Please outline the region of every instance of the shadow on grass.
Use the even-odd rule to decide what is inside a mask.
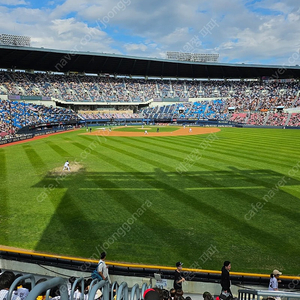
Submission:
[[[256,223],[244,217],[252,203],[263,202],[263,197],[273,190],[274,194],[267,208],[276,219],[277,214],[298,223],[300,212],[285,207],[284,200],[297,201],[298,199],[280,189],[276,189],[284,176],[271,170],[241,170],[190,172],[181,175],[176,172],[165,172],[157,168],[152,172],[87,172],[83,169],[80,173],[69,174],[65,172],[55,176],[50,173],[34,187],[43,189],[44,196],[39,200],[50,202],[57,209],[34,250],[89,257],[98,255],[104,250],[109,251],[119,259],[130,261],[130,255],[138,257],[133,261],[154,260],[153,256],[168,256],[172,262],[183,257],[190,262],[200,260],[200,256],[211,245],[215,245],[218,250],[214,258],[222,261],[224,257],[224,250],[229,249],[230,241],[223,250],[219,237],[212,234],[216,228],[211,227],[211,232],[206,230],[210,220],[214,220],[214,224],[218,224],[220,233],[229,231],[239,236],[244,244],[249,240],[258,248],[251,251],[263,249],[275,257],[278,252],[297,257],[300,249],[292,248],[288,240],[272,231],[267,231],[263,228],[258,228]],[[189,224],[195,217],[199,218],[198,229],[189,230]],[[299,181],[291,178],[286,181],[285,186],[299,185]],[[276,204],[278,197],[283,200],[283,205]],[[193,216],[186,215],[187,211],[193,211]],[[236,210],[242,203],[244,210]],[[224,210],[224,199],[228,208]],[[159,257],[159,262],[167,259]],[[223,199],[217,199],[221,195]],[[229,241],[231,236],[226,237]]]

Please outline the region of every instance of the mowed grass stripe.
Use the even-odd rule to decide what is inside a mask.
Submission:
[[[152,145],[155,147],[149,147],[149,138],[147,143],[140,140],[136,140],[130,143],[123,141],[121,145],[126,145],[132,148],[132,152],[128,151],[124,151],[124,148],[119,148],[118,153],[125,154],[137,158],[137,159],[148,163],[151,165],[170,171],[175,171],[177,166],[181,162],[184,157],[182,156],[173,155],[163,152],[159,150],[155,150],[155,148],[164,149],[156,145]],[[173,164],[166,164],[166,159],[174,161]],[[159,160],[150,159],[146,157],[150,157],[150,152],[154,158]],[[139,142],[145,146],[138,146],[137,143]],[[143,151],[141,152],[137,152],[136,149]],[[174,154],[179,151],[174,150]],[[132,138],[126,138],[127,141]],[[134,153],[139,153],[141,154],[132,154]],[[181,153],[187,153],[182,151]],[[162,158],[166,158],[163,161]],[[115,147],[114,150],[117,151]]]
[[[297,151],[298,147],[295,144],[292,139],[289,140],[283,139],[283,136],[279,136],[276,140],[272,139],[266,133],[265,135],[261,134],[254,138],[251,134],[249,137],[244,135],[239,137],[239,135],[235,138],[228,134],[228,132],[221,128],[221,131],[216,133],[216,135],[219,139],[220,142],[224,143],[229,146],[232,143],[237,143],[237,146],[246,146],[254,149],[258,149],[262,150],[263,149],[269,152],[273,149],[274,151],[278,149],[279,141],[282,141],[280,145],[284,150],[288,151],[293,150]],[[199,139],[205,139],[205,136],[209,135],[198,135]],[[189,137],[187,136],[181,138],[184,140],[189,141]],[[282,135],[285,133],[282,131]],[[260,146],[255,146],[258,144]],[[274,144],[273,146],[273,142],[275,142]]]
[[[123,190],[132,191],[161,191],[165,190],[163,188],[151,187],[143,188],[145,187],[139,188],[141,187],[127,187],[129,188],[119,187],[115,188],[111,187],[98,187],[96,188],[79,188],[79,190],[83,190],[83,191],[87,190],[106,191],[119,191]],[[182,189],[187,191],[191,190],[195,190],[199,191],[204,190],[229,190],[233,189],[233,190],[254,189],[264,189],[265,191],[265,186],[241,186],[227,187],[229,186],[221,187],[217,186],[211,187],[206,187],[200,186],[202,187],[186,187]]]
[[[74,156],[70,154],[71,153],[65,150],[61,147],[52,141],[48,140],[44,142],[46,143],[44,144],[46,144],[57,153],[60,157],[68,159],[67,158]]]
[[[94,224],[89,221],[89,215],[84,214],[82,199],[76,197],[76,193],[73,192],[72,188],[69,188],[60,200],[58,206],[54,199],[50,198],[54,206],[57,206],[56,210],[48,224],[35,248],[36,251],[44,251],[48,252],[56,245],[60,245],[62,237],[66,238],[65,248],[70,250],[78,248],[78,239],[83,240],[87,233],[93,237],[97,236],[98,228],[94,226]],[[75,179],[76,183],[79,184],[81,183]],[[82,247],[85,247],[84,242]],[[63,254],[69,253],[67,252]]]
[[[108,149],[113,150],[121,154],[121,155],[125,155],[143,162],[143,163],[147,163],[151,166],[155,166],[158,168],[162,168],[169,171],[174,171],[178,163],[178,159],[182,159],[181,158],[158,151],[152,150],[149,146],[147,147],[148,143],[141,139],[138,141],[147,146],[137,146],[136,140],[134,143],[125,142],[131,139],[127,138],[121,140],[117,138],[115,139],[110,138],[110,144],[106,144],[102,145]],[[173,168],[171,164],[165,164],[161,159],[162,156],[168,159],[172,159],[176,161]],[[131,147],[132,151],[125,150],[124,145]],[[137,152],[137,149],[141,150],[143,152]],[[112,142],[115,146],[110,145]],[[154,154],[149,156],[149,153]],[[148,158],[153,156],[153,159]],[[122,146],[121,148],[118,146]]]
[[[165,182],[164,183],[164,190],[167,191],[168,191],[168,195],[170,196],[170,190],[172,190],[171,194],[172,198],[176,199],[180,198],[181,199],[188,199],[186,198],[188,197],[192,199],[190,196],[185,193],[184,193],[177,189],[172,186],[172,187]],[[202,207],[200,208],[196,206],[195,207],[195,203],[197,203],[197,199],[195,198],[194,197],[192,201],[191,199],[191,203],[193,203],[193,209],[197,208],[198,211],[199,209],[199,213],[203,213],[202,211]],[[186,204],[185,200],[183,200],[183,202],[182,204],[186,205]],[[110,182],[106,182],[108,183],[103,185],[106,185],[111,184]],[[128,199],[128,197],[125,197],[125,199]],[[161,183],[158,185],[161,186]],[[125,202],[126,204],[126,201]]]
[[[172,253],[180,257],[180,250],[176,248],[176,242],[178,234],[174,228],[174,223],[164,218],[162,218],[156,210],[152,199],[145,199],[151,203],[151,206],[147,208],[143,216],[137,220],[151,230],[153,234],[152,238],[148,237],[149,239],[153,239],[157,243],[157,236],[159,239],[159,243],[162,246],[167,246]],[[133,195],[133,194],[123,190],[121,198],[118,190],[109,190],[109,195],[115,199],[115,201],[118,201],[123,210],[127,210],[130,214],[134,214],[137,210],[141,208],[141,200]],[[199,248],[199,243],[196,241],[186,236],[186,242],[192,247]],[[111,186],[115,189],[119,187],[111,182],[111,181],[103,179],[102,184]],[[165,231],[169,232],[167,237]],[[159,229],[164,228],[164,231]],[[107,183],[105,184],[105,180]]]
[[[277,139],[276,144],[272,145],[268,139],[268,137],[264,138],[268,141],[268,145],[263,147],[263,143],[260,141],[246,139],[240,140],[231,140],[233,139],[227,140],[222,139],[224,140],[219,139],[219,143],[225,147],[232,148],[236,149],[236,147],[240,147],[249,149],[250,150],[260,151],[262,153],[268,154],[270,157],[269,153],[274,153],[274,151],[279,154],[278,152],[284,152],[284,154],[289,153],[293,153],[297,152],[298,148],[299,147],[295,146],[295,141],[293,144],[294,148],[292,147],[284,147],[286,146],[286,142],[281,140],[280,138]]]
[[[145,179],[143,178],[148,177],[152,179],[154,178],[149,176],[151,175],[146,175],[136,169],[121,162],[111,158],[112,157],[104,156],[103,154],[93,150],[92,153],[93,155],[97,155],[99,158],[104,159],[110,163],[117,166],[124,171],[132,173],[136,179]],[[129,202],[125,201],[125,205],[124,209],[125,209],[129,212],[130,212],[129,207],[131,204],[132,199],[132,195],[127,197],[128,198],[124,197],[125,192],[123,190],[122,193],[121,197],[124,203],[124,199],[130,200]],[[164,231],[158,231],[156,227],[150,230],[154,230],[155,234],[157,234],[161,235],[161,239],[165,241],[166,237]],[[158,223],[159,225],[160,223],[160,228],[164,226],[164,224],[167,229],[169,226],[163,219],[159,218]],[[108,180],[102,179],[101,182],[104,186],[108,186],[106,185],[112,186],[113,184],[112,182]],[[161,186],[161,181],[155,181],[155,184],[153,185],[148,182],[145,184],[151,186],[156,188]],[[189,244],[195,247],[200,246],[197,244],[193,244],[195,243],[191,240],[190,239]],[[72,143],[82,149],[84,148],[84,145],[80,145],[79,143]],[[176,241],[177,232],[174,237],[174,238],[170,239]],[[109,146],[107,144],[103,144],[103,147]],[[173,244],[174,248],[176,248],[176,244]],[[116,194],[120,196],[119,192]],[[157,211],[156,214],[157,216]]]
[[[202,157],[198,160],[196,158],[192,163],[194,167],[201,167],[202,169],[214,171],[219,170],[219,168],[212,166],[212,162],[218,162],[222,165],[226,163],[231,165],[232,161],[225,159],[224,156],[217,157],[214,155],[209,155],[209,151],[201,153]],[[191,153],[192,151],[180,150],[185,156],[181,157],[177,165],[174,166],[175,170],[179,172],[183,172],[183,174],[188,173],[195,168],[190,168],[186,167],[185,160]],[[255,179],[251,178],[244,178],[244,182],[253,183],[260,185],[260,184],[264,184],[267,186],[271,186],[266,182],[259,182]],[[171,153],[179,151],[178,148],[172,147],[166,147],[164,143],[164,147],[160,147],[157,143],[153,143],[153,146],[160,149],[164,148],[168,148],[169,152],[172,151]],[[236,165],[245,168],[251,167],[249,165],[238,163],[237,162]],[[162,158],[165,154],[154,149],[153,153],[159,153]],[[148,151],[146,147],[137,146],[136,144],[133,147],[137,148],[141,148],[146,151]],[[148,138],[147,144],[150,143]],[[136,143],[139,142],[138,140],[135,140]],[[171,157],[168,154],[167,157]],[[127,138],[130,139],[132,138]]]
[[[275,254],[277,250],[278,251],[287,251],[291,254],[296,255],[298,251],[291,250],[287,250],[289,243],[285,239],[278,237],[275,233],[266,232],[262,229],[259,229],[244,221],[231,214],[229,210],[227,211],[222,210],[212,203],[210,205],[206,203],[199,198],[193,197],[170,185],[166,182],[164,182],[165,190],[168,190],[169,195],[173,197],[174,201],[181,202],[191,207],[199,213],[204,215],[209,216],[214,219],[218,219],[219,223],[223,226],[228,227],[234,230],[238,235],[239,233],[242,237],[246,231],[248,234],[246,238],[244,235],[244,238],[253,240],[262,247],[268,249],[267,241],[274,241],[276,238],[280,249],[269,249],[270,252]]]
[[[298,134],[297,130],[287,130],[275,129],[257,128],[259,129],[251,128],[221,128],[221,131],[217,132],[232,137],[244,137],[259,138],[263,136],[267,136],[268,138],[273,139],[275,143],[277,138],[280,137],[289,141]]]
[[[141,162],[146,163],[150,166],[154,168],[154,167],[167,170],[168,171],[174,171],[174,168],[173,168],[166,164],[161,161],[157,161],[149,157],[153,157],[149,155],[150,151],[149,150],[145,153],[139,154],[137,154],[137,151],[130,151],[124,150],[124,148],[115,147],[115,146],[108,144],[103,145],[103,146],[118,153],[124,157],[125,156],[129,157],[133,159],[137,160],[137,163]],[[158,153],[154,153],[154,158],[155,157],[160,157]],[[117,145],[121,145],[118,142]]]
[[[278,158],[279,158],[284,161],[292,161],[297,158],[296,151],[292,150],[293,149],[288,149],[288,151],[285,151],[284,155],[280,155],[280,148],[281,142],[279,139],[276,143],[276,148],[273,148],[269,147],[265,149],[258,143],[256,143],[258,147],[252,147],[250,142],[249,145],[245,145],[238,143],[240,142],[224,141],[220,141],[219,145],[227,151],[232,151],[239,152],[241,148],[243,152],[243,153],[247,153],[251,157],[255,156],[259,156],[259,157],[273,160],[274,158],[278,160]],[[251,143],[254,144],[254,142]]]
[[[244,181],[253,184],[259,185],[261,184],[265,186],[270,188],[274,187],[274,183],[269,183],[268,181],[264,180],[257,180],[256,178],[252,178],[248,176],[244,176],[243,182]],[[278,177],[277,181],[280,180],[280,177]],[[220,161],[224,161],[224,159],[220,159]],[[142,148],[146,151],[148,149]],[[160,153],[160,155],[163,155],[163,153]],[[214,161],[216,158],[217,157],[214,157]],[[149,141],[149,139],[147,143],[148,145]],[[135,146],[137,145],[133,146],[131,147],[137,147]],[[235,172],[237,171],[239,170],[235,170]],[[121,143],[124,144],[124,143],[125,142]],[[202,165],[203,167],[203,164]]]
[[[93,149],[91,152],[92,155],[97,157],[97,159],[99,159],[115,167],[120,170],[124,171],[125,172],[131,172],[137,174],[141,174],[142,177],[144,173],[139,170],[131,167],[133,166],[126,164],[120,160],[115,159],[113,158],[114,154],[114,150],[111,154],[111,156],[109,156],[103,153],[104,152],[99,152]],[[86,148],[86,146],[81,143],[77,142],[73,142],[72,144],[80,149],[85,150]],[[105,145],[106,144],[101,145],[106,148]]]
[[[247,210],[251,209],[251,205],[260,202],[265,203],[264,197],[268,194],[272,188],[275,195],[274,199],[266,197],[267,201],[270,201],[268,208],[272,212],[281,216],[283,215],[287,218],[295,220],[299,220],[300,216],[300,213],[294,210],[282,205],[277,205],[273,200],[276,198],[281,198],[285,192],[285,191],[279,189],[276,191],[276,186],[268,183],[268,182],[257,179],[257,183],[265,183],[260,185],[266,188],[263,190],[259,190],[257,196],[254,196],[252,193],[248,194],[246,190],[244,193],[243,189],[233,189],[223,184],[219,181],[210,180],[211,177],[200,176],[195,177],[194,175],[193,177],[202,187],[201,180],[206,184],[208,184],[212,187],[216,187],[217,190],[221,187],[223,193],[236,200],[239,204],[244,203],[244,204],[248,203],[250,205],[245,207]],[[228,172],[226,178],[230,178],[230,177],[235,175],[235,173]],[[277,183],[283,178],[279,177],[278,178],[274,178],[276,183]],[[215,177],[219,177],[218,172],[215,172]],[[192,175],[189,174],[185,174],[188,178]],[[244,176],[245,171],[242,175]],[[224,173],[221,174],[224,176]]]
[[[200,167],[203,169],[208,170],[215,171],[220,169],[218,168],[214,167],[213,168],[209,162],[210,160],[215,162],[216,161],[222,164],[226,163],[228,164],[233,162],[229,160],[226,160],[223,156],[217,157],[214,155],[209,155],[209,151],[204,153],[208,153],[208,155],[203,154],[202,158],[193,162],[193,166]],[[185,150],[180,150],[185,156],[181,157],[177,165],[174,166],[176,171],[179,170],[183,171],[183,174],[189,173],[190,169],[185,170],[185,164],[184,159],[192,152],[188,152]],[[259,181],[255,178],[251,178],[247,176],[244,176],[243,181],[249,183],[258,185],[263,184],[267,187],[271,187],[273,186],[266,181]],[[162,149],[168,148],[167,149],[173,152],[179,151],[177,146],[177,148],[173,147],[167,147],[164,143],[164,147],[161,147],[155,143],[152,143],[153,146]],[[148,138],[147,147],[143,147],[135,145],[140,141],[134,138],[135,143],[132,147],[141,149],[147,151],[149,147],[148,146],[151,142]],[[154,153],[158,153],[162,157],[170,157],[170,155],[164,155],[166,154],[157,150],[153,150]],[[237,164],[242,167],[247,168],[248,166],[244,164]],[[235,172],[239,171],[237,168]],[[130,137],[126,139],[131,139]]]
[[[140,139],[128,137],[127,140],[131,141],[133,142],[129,143],[123,142],[126,144],[134,148],[138,148],[139,149],[147,152],[148,151],[152,153],[157,154],[162,157],[171,158],[175,160],[178,164],[183,162],[183,160],[195,149],[185,146],[186,147],[180,149],[177,147],[171,147],[175,143],[171,143],[164,141],[160,141],[160,144],[159,144],[151,139],[147,139],[147,143],[145,143]],[[145,146],[138,146],[137,143],[144,145]],[[212,170],[216,170],[219,168],[212,168]],[[210,169],[210,166],[207,165],[207,169]],[[174,154],[178,154],[177,153],[180,155],[174,155]],[[161,152],[165,150],[167,151],[163,152]],[[176,170],[176,166],[174,165],[174,166]],[[151,148],[148,146],[151,145]],[[173,154],[169,154],[171,153],[175,153]]]
[[[201,156],[200,160],[196,159],[193,162],[193,166],[200,167],[207,170],[218,170],[221,168],[217,167],[214,167],[215,162],[221,163],[221,165],[228,165],[232,164],[233,161],[236,161],[236,166],[239,166],[243,168],[248,168],[252,166],[252,164],[245,164],[238,161],[233,157],[231,160],[227,159],[225,159],[223,155],[217,156],[213,154],[210,154],[210,150],[209,148],[204,150],[197,148],[193,148],[189,149],[185,148],[185,150],[179,150],[179,148],[174,146],[175,147],[167,146],[164,144],[168,142],[163,141],[163,147],[158,145],[156,144],[158,143],[153,143],[152,145],[162,149],[165,148],[171,151],[183,153],[185,155],[177,158],[179,159],[178,164],[175,168],[176,169],[177,167],[182,168],[185,164],[185,159],[189,159],[188,158],[190,154],[192,158],[194,154],[192,154],[194,150],[199,150],[198,155],[202,155]],[[165,153],[159,153],[162,157]],[[172,145],[176,144],[173,141]],[[153,152],[157,152],[159,151],[155,151]],[[178,144],[181,145],[183,144]]]
[[[268,135],[260,135],[256,137],[250,136],[242,136],[234,138],[230,137],[220,139],[225,144],[229,146],[231,142],[239,144],[237,145],[246,146],[254,149],[258,149],[260,148],[270,152],[270,151],[274,151],[279,148],[283,151],[297,151],[298,148],[295,144],[295,137],[297,138],[299,132],[295,132],[295,135],[287,139],[283,136],[285,132],[281,132],[283,133],[275,138]],[[225,134],[219,133],[219,137],[226,137],[228,133],[226,132]]]
[[[242,148],[241,147],[240,145],[239,148],[235,148],[234,151],[224,150],[228,148],[223,149],[217,144],[218,140],[215,141],[210,143],[206,148],[202,149],[201,146],[201,141],[196,144],[190,145],[193,146],[198,146],[193,149],[198,149],[200,153],[212,152],[221,154],[237,158],[241,158],[246,161],[250,161],[251,162],[256,161],[262,163],[273,164],[276,160],[277,164],[287,168],[291,167],[290,165],[278,162],[277,158],[272,159],[272,160],[265,158],[263,159],[257,158],[257,155],[253,154],[253,152],[246,150],[238,150]],[[177,145],[184,145],[184,143],[176,142]],[[218,151],[213,149],[218,148]],[[203,148],[204,146],[206,144],[203,144]]]
[[[241,192],[231,191],[227,189],[228,190],[225,189],[224,192],[230,195],[231,194],[237,198],[244,202],[246,201],[250,204],[252,204],[254,199],[253,197]],[[133,155],[132,152],[124,151],[124,149],[119,149],[115,147],[108,147],[111,149],[132,157],[137,158],[137,157],[143,160],[144,156],[137,155]],[[250,179],[243,180],[253,183],[254,181],[257,185],[262,183],[267,187],[271,188],[274,186],[273,185],[266,181],[260,181],[252,178]],[[275,204],[273,207],[274,211],[275,213],[275,211],[283,213],[282,207],[275,207]],[[257,202],[261,200],[261,197],[256,197]],[[289,209],[287,212],[287,216],[292,213]],[[148,159],[144,160],[152,164],[152,161]],[[214,187],[215,183],[211,181],[210,185]],[[262,195],[262,196],[266,194],[267,190],[265,190]],[[219,182],[216,186],[220,187],[220,183]],[[205,183],[207,184],[208,180],[206,178]],[[193,180],[195,179],[194,175],[191,179]],[[225,188],[226,187],[224,185],[223,188]],[[121,143],[124,144],[124,143],[125,142]],[[297,217],[297,216],[298,215],[294,216]]]
[[[245,172],[244,172],[242,176],[243,176],[243,180],[241,181],[245,181],[252,184],[258,185],[262,185],[268,188],[272,189],[282,178],[280,174],[278,174],[277,178],[271,182],[264,180],[260,180],[255,176],[254,178],[252,177],[247,176]],[[292,210],[286,210],[280,206],[275,207],[275,204],[274,207],[271,208],[274,209],[274,212],[279,213],[285,211],[285,215],[288,217],[289,214],[295,215],[294,218],[298,216],[294,214]],[[253,197],[249,198],[248,199],[248,195],[240,193],[235,196],[239,197],[242,201],[247,200],[251,205],[255,199]],[[257,202],[261,201],[263,196],[269,191],[265,190],[262,195],[262,196],[256,198]],[[221,185],[220,184],[216,185],[212,182],[209,183],[216,188],[217,188]],[[234,170],[231,177],[232,177],[240,170]],[[225,185],[223,188],[226,189]],[[207,179],[206,182],[204,183],[207,183]],[[230,177],[230,175],[227,176]]]
[[[237,151],[237,149],[243,149],[243,152],[253,156],[255,153],[255,155],[259,154],[260,157],[270,159],[274,158],[274,154],[268,154],[273,152],[277,153],[277,159],[280,158],[284,157],[284,160],[288,162],[290,161],[291,163],[296,160],[299,160],[299,156],[295,153],[297,152],[290,149],[288,150],[290,151],[283,151],[277,148],[269,149],[271,148],[265,149],[259,146],[255,147],[241,145],[238,143],[230,142],[232,143],[220,143],[219,145],[223,148],[229,151]]]
[[[291,165],[286,163],[282,163],[277,160],[279,159],[275,157],[272,159],[268,159],[263,157],[261,158],[257,158],[257,155],[252,154],[247,151],[240,148],[233,151],[225,150],[220,148],[216,149],[212,147],[211,147],[207,150],[210,152],[220,154],[227,156],[230,156],[235,158],[239,158],[246,162],[248,161],[253,163],[254,161],[260,163],[264,165],[271,165],[276,163],[276,165],[288,168],[292,167],[291,166]]]
[[[8,242],[9,238],[8,239],[9,232],[9,223],[7,220],[9,217],[8,201],[9,201],[8,197],[7,182],[7,172],[6,157],[6,153],[5,149],[1,148],[0,149],[0,170],[1,168],[0,177],[0,223],[3,230],[1,230],[0,239],[2,243]]]
[[[134,149],[139,149],[145,152],[146,153],[141,155],[141,160],[146,155],[147,157],[147,152],[150,152],[154,154],[154,155],[158,155],[159,159],[158,167],[165,166],[166,159],[172,159],[176,162],[173,164],[168,164],[169,168],[165,168],[166,170],[170,170],[172,172],[177,175],[181,175],[179,171],[182,167],[183,162],[184,164],[184,159],[188,156],[189,152],[182,150],[175,149],[177,148],[172,149],[172,152],[168,151],[168,153],[163,152],[155,149],[156,148],[161,149],[165,149],[161,147],[160,148],[157,144],[153,144],[154,149],[150,151],[149,143],[149,139],[147,139],[147,145],[145,146],[138,146],[137,143],[140,142],[144,144],[142,141],[136,140],[133,144],[129,143],[124,143],[132,147],[134,152]],[[206,164],[203,160],[199,160],[194,162],[194,165],[192,169],[194,169],[194,167],[200,167],[203,169],[211,171],[219,170],[219,169],[210,165]],[[183,154],[182,156],[171,155],[170,153],[176,153],[179,152]],[[132,138],[128,138],[126,139],[130,139]]]
[[[25,144],[23,144],[22,147],[24,150],[31,164],[34,168],[36,170],[36,174],[39,174],[45,172],[46,169],[47,171],[47,167],[42,158],[32,146],[31,144],[27,143]]]
[[[243,140],[239,139],[237,140],[231,139],[227,139],[225,140],[220,138],[216,140],[215,140],[209,144],[212,144],[216,143],[217,145],[221,145],[225,148],[232,149],[235,151],[239,148],[247,149],[251,155],[251,150],[259,151],[260,152],[268,158],[272,157],[272,155],[267,154],[273,151],[277,151],[280,146],[280,141],[277,141],[275,146],[271,147],[269,142],[268,147],[264,147],[261,143],[256,140],[249,141],[248,143],[245,143],[245,137]],[[181,139],[183,145],[187,142],[191,143],[191,145],[197,146],[201,147],[201,142],[205,143],[205,139],[209,143],[208,135],[207,138],[199,138],[199,142],[198,140],[197,143],[194,143],[186,137],[186,138]],[[287,148],[288,152],[289,152],[293,151],[289,148]],[[216,136],[220,137],[220,134]]]
[[[291,138],[292,139],[286,140],[283,136],[279,136],[275,139],[267,135],[261,135],[257,137],[249,136],[241,136],[233,137],[224,132],[224,135],[222,132],[217,134],[224,143],[234,142],[238,142],[241,144],[253,147],[255,147],[259,145],[265,149],[273,148],[277,148],[278,142],[279,141],[281,141],[281,147],[285,150],[290,150],[288,149],[296,150],[297,148],[295,145],[294,141],[293,141],[295,137]]]

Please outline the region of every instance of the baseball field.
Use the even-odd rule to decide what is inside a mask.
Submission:
[[[190,133],[189,128],[163,127],[149,127],[145,128],[132,127],[114,128],[110,131],[94,127],[91,133],[82,129],[12,145],[0,148],[0,244],[13,247],[55,254],[97,259],[102,251],[107,251],[107,261],[114,261],[173,266],[176,261],[184,261],[184,267],[220,270],[224,260],[232,261],[232,271],[268,273],[277,268],[286,275],[299,275],[300,255],[300,154],[300,131],[279,129],[207,128],[203,132],[194,127]],[[62,171],[66,159],[70,162],[71,171]]]

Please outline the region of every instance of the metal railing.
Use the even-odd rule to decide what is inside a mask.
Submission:
[[[27,279],[30,279],[31,285],[31,289],[33,289],[35,285],[35,279],[34,275],[30,274],[26,275],[24,275],[19,277],[14,281],[9,290],[7,299],[9,300],[12,299],[12,295],[15,289],[20,282]]]
[[[44,292],[50,289],[55,287],[59,287],[60,293],[60,299],[63,300],[68,300],[68,292],[67,283],[66,279],[58,277],[57,277],[38,284],[31,290],[26,299],[27,300],[36,300],[37,297]]]
[[[283,298],[287,300],[295,299],[299,299],[300,297],[300,293],[294,292],[277,291],[267,290],[249,290],[243,289],[245,290],[239,290],[238,293],[238,299],[241,300],[260,300],[264,298],[271,298],[278,299],[278,296],[282,300]]]
[[[16,287],[19,282],[26,279],[30,279],[32,289],[27,296],[26,300],[36,300],[37,297],[42,294],[46,295],[46,300],[48,300],[50,295],[50,290],[54,288],[59,288],[60,299],[63,300],[83,300],[85,293],[85,282],[83,277],[77,278],[73,283],[70,291],[68,291],[68,286],[67,288],[68,281],[66,278],[56,277],[40,283],[35,286],[35,280],[34,275],[25,275],[16,279],[10,288],[7,299],[10,300],[14,291]],[[146,290],[152,287],[152,284],[148,285],[145,283],[139,288],[139,284],[135,284],[129,291],[129,288],[127,282],[122,282],[119,286],[117,282],[113,282],[111,286],[107,280],[103,280],[99,281],[96,279],[90,283],[88,294],[88,300],[94,300],[96,294],[99,289],[102,290],[102,295],[101,300],[138,300],[143,299],[143,295]],[[80,298],[74,299],[74,295],[75,291],[78,286],[80,286]],[[70,292],[70,297],[67,293]]]
[[[109,300],[109,282],[106,280],[101,280],[94,284],[92,288],[89,293],[88,298],[88,300],[94,300],[97,290],[103,288],[102,293],[102,300]]]
[[[76,288],[79,283],[80,283],[81,288],[80,299],[81,300],[83,300],[84,294],[84,278],[82,277],[78,278],[77,278],[72,285],[71,293],[70,296],[70,300],[73,300],[74,298],[74,293]]]

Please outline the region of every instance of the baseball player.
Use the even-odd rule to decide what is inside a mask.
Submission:
[[[70,171],[70,168],[68,160],[67,160],[64,165],[63,170],[63,171],[66,170]]]

